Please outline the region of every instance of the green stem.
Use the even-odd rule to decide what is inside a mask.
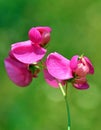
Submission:
[[[68,123],[68,129],[66,130],[70,130],[71,123],[70,118],[70,113],[69,106],[67,98],[67,94],[64,98],[65,98],[66,107],[67,111]]]
[[[68,122],[67,123],[68,125],[67,130],[70,130],[71,123],[70,118],[70,113],[69,106],[67,98],[67,91],[66,92],[65,92],[61,83],[59,83],[59,86],[61,90],[65,100],[67,113]],[[67,90],[67,86],[66,85],[66,90]]]
[[[58,84],[61,90],[64,97],[66,97],[66,94],[61,83]]]

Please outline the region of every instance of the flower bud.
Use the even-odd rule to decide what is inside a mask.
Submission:
[[[94,69],[93,66],[88,58],[83,56],[81,57],[80,58],[77,54],[76,56],[73,56],[70,63],[71,68],[74,74],[75,75],[83,77],[87,75],[88,74],[93,74],[94,73]]]
[[[28,33],[29,37],[30,40],[34,43],[39,45],[43,47],[50,41],[50,36],[51,28],[49,27],[34,27],[30,29]]]

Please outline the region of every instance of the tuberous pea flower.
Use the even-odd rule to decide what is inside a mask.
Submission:
[[[28,33],[29,37],[29,38],[33,43],[41,45],[43,48],[50,40],[50,36],[51,28],[46,26],[47,27],[38,26],[40,27],[34,27],[30,29]]]
[[[94,74],[94,68],[90,60],[86,57],[82,55],[80,56],[76,55],[71,58],[71,60],[68,59],[63,56],[57,52],[51,53],[47,56],[45,61],[43,61],[43,57],[44,57],[47,51],[46,46],[49,42],[50,40],[51,28],[46,26],[42,27],[43,26],[39,26],[37,27],[33,27],[29,30],[28,34],[29,40],[15,43],[11,45],[11,49],[7,58],[5,58],[4,63],[7,74],[11,81],[18,86],[22,87],[26,87],[27,86],[31,83],[33,79],[37,78],[39,73],[41,69],[43,69],[44,77],[44,78],[49,85],[55,88],[57,88],[59,87],[62,93],[66,104],[67,116],[68,122],[67,129],[70,130],[71,126],[70,115],[68,100],[67,95],[67,91],[68,83],[71,83],[73,87],[74,87],[81,90],[89,88],[89,84],[88,84],[86,76],[89,74]]]
[[[62,83],[60,84],[64,85],[68,82],[72,83],[73,86],[78,89],[87,89],[89,86],[87,82],[86,75],[88,74],[92,74],[94,73],[94,69],[92,64],[90,60],[87,57],[83,56],[79,57],[78,55],[72,57],[72,59],[70,60],[67,59],[58,53],[54,52],[56,53],[53,53],[49,54],[47,58],[45,63],[46,67],[46,69],[44,71],[44,75],[46,82],[50,85],[54,87],[58,87],[58,83]]]
[[[22,87],[26,87],[27,86],[32,82],[32,78],[38,77],[37,76],[37,75],[39,72],[39,68],[36,68],[35,65],[31,65],[25,64],[21,62],[14,58],[12,54],[10,52],[10,56],[5,59],[4,62],[6,71],[9,77],[12,81],[14,83],[18,86]],[[32,69],[32,67],[34,68],[36,69]]]
[[[44,47],[50,40],[50,36],[51,28],[49,27],[37,27],[30,29],[29,34],[29,36],[30,40],[19,42],[15,43],[11,45],[11,49],[9,55],[4,61],[6,70],[10,79],[17,85],[20,86],[25,86],[29,85],[32,80],[32,78],[36,78],[38,73],[39,73],[40,69],[38,67],[37,63],[39,63],[45,55],[47,51]]]

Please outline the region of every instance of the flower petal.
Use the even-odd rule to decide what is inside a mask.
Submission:
[[[66,80],[64,79],[69,79],[73,77],[72,75],[72,71],[70,67],[70,61],[61,55],[55,52],[56,53],[51,53],[47,58],[46,62],[46,66],[48,70],[48,71],[51,75],[57,79]]]
[[[43,58],[46,53],[46,49],[43,48],[39,46],[37,46],[34,44],[32,44],[30,40],[26,41],[13,44],[11,48],[11,52],[14,57],[18,60],[23,63],[31,64],[35,62],[37,62]]]
[[[42,38],[41,34],[40,33],[37,29],[33,27],[33,28],[30,29],[28,33],[30,40],[35,43],[39,44],[41,42]]]
[[[55,87],[56,88],[60,86],[58,86],[58,82],[59,82],[63,85],[65,85],[65,81],[63,81],[59,80],[59,81],[55,78],[51,75],[49,73],[47,69],[44,69],[44,77],[47,83],[51,86]]]
[[[86,83],[81,84],[77,83],[73,83],[73,85],[75,88],[83,90],[84,89],[88,89],[89,87],[88,83],[84,82]]]
[[[51,28],[47,26],[42,27],[44,26],[37,26],[39,27],[34,27],[41,32],[51,32]]]
[[[23,87],[27,86],[31,83],[32,79],[32,75],[30,71],[27,70],[27,66],[24,64],[20,62],[13,58],[8,57],[8,58],[5,59],[4,62],[7,73],[10,79],[17,85]]]
[[[70,61],[70,66],[73,71],[75,71],[77,67],[78,63],[78,59],[79,57],[80,56],[76,55],[72,57]]]
[[[89,74],[94,74],[94,68],[90,60],[86,57],[83,58],[86,60],[86,61],[89,67]]]

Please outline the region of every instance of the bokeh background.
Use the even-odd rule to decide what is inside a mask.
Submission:
[[[0,0],[0,130],[66,130],[67,124],[66,110],[64,100],[62,95],[59,89],[55,89],[46,84],[43,77],[43,73],[40,73],[38,78],[31,83],[29,87],[23,88],[18,87],[10,81],[6,73],[4,66],[4,58],[7,57],[10,46],[13,43],[21,41],[24,41],[28,39],[28,31],[31,27],[36,26],[50,26],[52,29],[51,37],[51,41],[48,47],[48,53],[56,51],[68,58],[70,58],[74,55],[77,54],[81,55],[83,53],[90,58],[95,68],[95,74],[92,76],[88,76],[90,87],[88,90],[81,91],[74,88],[71,85],[68,90],[68,97],[70,106],[71,116],[71,124],[72,122],[71,130],[99,130],[101,127],[101,64],[101,0],[38,0]]]

